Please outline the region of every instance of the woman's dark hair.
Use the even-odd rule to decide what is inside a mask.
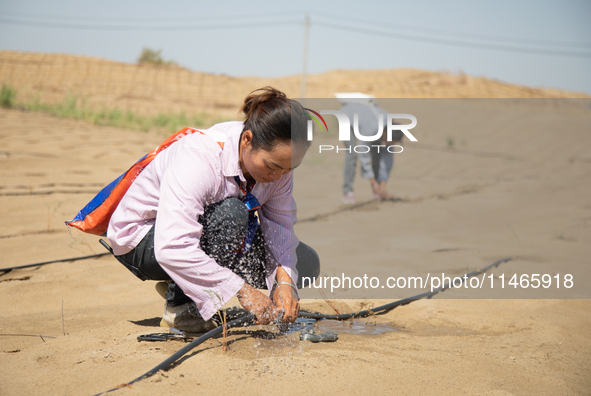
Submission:
[[[262,149],[269,152],[280,142],[300,144],[307,148],[310,144],[307,139],[307,113],[300,103],[290,99],[282,92],[274,88],[268,86],[252,92],[247,96],[241,109],[245,116],[243,132],[249,130],[253,133],[252,146],[253,150]]]

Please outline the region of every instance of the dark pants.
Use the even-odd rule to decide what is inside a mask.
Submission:
[[[245,253],[235,253],[241,249],[248,224],[248,212],[245,205],[239,199],[230,197],[220,202],[207,206],[199,221],[203,226],[203,230],[200,242],[201,249],[221,266],[229,269],[238,275],[253,287],[260,289],[267,289],[265,265],[266,260],[265,243],[260,227],[256,233],[251,250]],[[160,280],[169,281],[169,288],[166,296],[167,302],[171,305],[180,305],[191,301],[156,261],[154,253],[154,226],[136,247],[125,255],[115,256],[121,263],[139,278],[143,280]],[[318,256],[315,251],[306,244],[300,243],[296,249],[297,261],[297,268],[299,275],[298,288],[302,287],[301,280],[304,276],[316,279],[320,273],[320,265]]]

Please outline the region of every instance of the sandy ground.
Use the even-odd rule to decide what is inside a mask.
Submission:
[[[337,330],[340,339],[335,343],[313,344],[299,341],[297,334],[268,340],[243,330],[232,332],[229,352],[222,352],[220,337],[206,342],[167,371],[120,390],[114,394],[255,394],[278,391],[285,394],[348,394],[591,395],[591,302],[588,295],[591,236],[591,144],[589,111],[574,109],[559,114],[551,108],[534,109],[517,106],[479,125],[482,115],[475,107],[462,126],[448,129],[427,117],[418,131],[419,143],[405,143],[405,152],[397,156],[390,191],[401,200],[394,202],[372,202],[368,186],[358,178],[355,185],[360,206],[346,207],[339,202],[343,156],[317,154],[316,144],[336,144],[334,135],[318,136],[304,164],[296,172],[296,194],[301,222],[295,226],[298,236],[319,251],[324,274],[361,271],[379,276],[444,271],[457,276],[509,255],[516,259],[495,270],[493,274],[575,272],[575,289],[558,300],[553,293],[540,295],[546,299],[506,299],[504,292],[495,288],[493,299],[452,299],[456,290],[348,324],[320,323],[317,328]],[[12,271],[0,276],[0,394],[97,394],[135,379],[183,346],[177,341],[154,343],[137,342],[136,336],[157,331],[163,303],[151,282],[140,282],[110,256]],[[163,140],[163,136],[101,127],[15,110],[0,110],[0,268],[104,252],[96,237],[65,229],[63,221],[71,218],[102,187]],[[368,304],[376,306],[417,292],[397,289],[369,300],[346,299],[346,292],[327,295],[343,311],[355,311]],[[324,300],[302,300],[303,308],[331,313]],[[527,113],[537,115],[525,121],[518,117]],[[453,107],[444,112],[454,118]],[[526,289],[518,297],[531,297]]]

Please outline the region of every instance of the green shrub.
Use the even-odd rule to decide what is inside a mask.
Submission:
[[[137,64],[150,64],[160,66],[178,66],[178,63],[172,60],[166,61],[162,58],[161,54],[162,50],[153,50],[149,48],[144,47],[140,55],[137,60]]]
[[[5,108],[11,108],[15,106],[16,90],[11,87],[8,85],[3,83],[1,88],[0,91],[0,106],[4,107]]]

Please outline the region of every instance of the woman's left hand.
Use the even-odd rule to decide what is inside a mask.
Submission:
[[[287,323],[293,323],[297,319],[299,312],[299,308],[298,296],[295,288],[291,286],[292,280],[284,269],[280,265],[277,270],[277,274],[276,279],[278,283],[290,283],[288,284],[281,284],[276,286],[273,295],[273,302],[278,309],[283,309],[285,313],[282,320]]]

